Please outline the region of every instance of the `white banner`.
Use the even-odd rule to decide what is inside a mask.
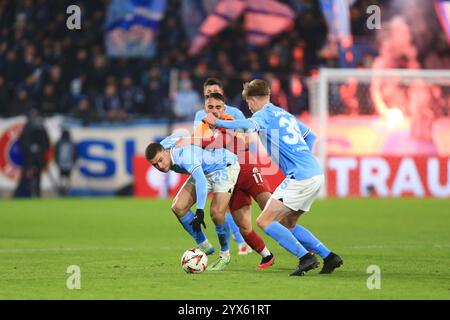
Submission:
[[[82,194],[85,193],[89,194],[102,193],[108,194],[113,193],[126,186],[132,184],[133,180],[132,164],[133,158],[136,154],[144,154],[146,146],[151,142],[164,138],[167,134],[167,126],[164,124],[136,124],[138,125],[104,126],[91,127],[87,128],[78,126],[69,127],[73,139],[78,145],[79,158],[75,169],[72,176],[72,186],[73,192]]]
[[[402,156],[363,156],[359,157],[349,156],[329,156],[327,163],[327,173],[328,197],[368,197],[372,196],[381,197],[423,197],[450,198],[450,157],[434,157],[420,156],[416,157]]]
[[[0,193],[3,195],[11,195],[17,186],[21,174],[22,156],[17,141],[19,137],[26,120],[26,116],[21,116],[4,119],[0,119]],[[62,117],[57,116],[45,119],[44,124],[49,136],[50,141],[53,147],[60,135],[60,126],[62,122]],[[57,171],[52,161],[43,174],[41,184],[42,191],[48,191],[55,187],[57,175]]]
[[[149,121],[126,125],[101,125],[85,127],[69,122],[64,122],[62,117],[45,118],[45,124],[53,149],[61,135],[61,126],[68,128],[71,134],[72,139],[77,145],[79,156],[77,163],[72,172],[71,181],[72,194],[94,195],[99,194],[113,194],[118,190],[132,183],[132,160],[135,154],[143,154],[148,143],[164,138],[167,134],[167,125],[163,123],[157,123]],[[6,119],[0,119],[0,195],[11,196],[19,181],[21,170],[22,157],[17,141],[26,120],[25,116]],[[41,186],[43,192],[57,192],[59,183],[59,174],[52,156],[47,169],[43,172]]]

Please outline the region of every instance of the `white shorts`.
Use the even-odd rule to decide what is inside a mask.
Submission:
[[[235,164],[231,165],[222,170],[215,171],[211,173],[206,175],[206,177],[208,184],[208,192],[218,193],[219,192],[225,192],[232,193],[234,189],[236,183],[240,172],[240,167],[239,162]],[[188,180],[188,183],[195,185],[195,180],[191,175]]]
[[[282,201],[284,205],[291,209],[295,211],[301,210],[306,212],[309,211],[313,202],[318,195],[320,189],[324,183],[324,175],[318,175],[311,178],[304,180],[285,179],[277,188],[274,192],[271,197]]]

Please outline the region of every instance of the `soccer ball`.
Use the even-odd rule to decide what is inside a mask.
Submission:
[[[181,265],[183,270],[187,273],[201,273],[207,268],[208,260],[207,256],[204,252],[196,248],[192,248],[185,251],[181,259]]]

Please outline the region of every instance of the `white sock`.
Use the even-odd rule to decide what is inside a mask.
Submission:
[[[209,242],[207,238],[206,240],[199,244],[198,246],[202,248],[206,248],[209,244]]]
[[[266,257],[270,255],[271,255],[271,254],[267,247],[263,247],[265,248],[259,253],[262,257]]]
[[[230,251],[228,250],[226,251],[220,251],[219,253],[219,257],[222,258],[229,258],[230,256]]]

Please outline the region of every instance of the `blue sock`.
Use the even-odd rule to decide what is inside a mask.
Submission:
[[[278,222],[273,222],[268,226],[264,230],[267,234],[275,240],[284,248],[299,258],[307,254],[308,252],[300,243],[289,230]]]
[[[238,245],[243,244],[245,241],[240,233],[239,228],[236,223],[235,223],[231,214],[232,213],[227,212],[226,215],[226,221],[228,224],[230,229],[233,234],[236,241]]]
[[[325,258],[329,255],[331,251],[326,247],[308,230],[302,226],[297,224],[291,231],[297,240],[308,250],[318,254],[323,258]]]
[[[193,237],[197,244],[199,244],[205,241],[206,237],[203,231],[199,232],[198,233],[193,230],[191,223],[193,220],[195,216],[193,212],[189,211],[186,215],[180,218],[179,219],[183,226],[186,231]]]
[[[228,251],[230,247],[229,245],[230,237],[230,229],[227,222],[226,221],[221,225],[215,225],[215,229],[218,236],[219,242],[221,247],[221,251]]]

